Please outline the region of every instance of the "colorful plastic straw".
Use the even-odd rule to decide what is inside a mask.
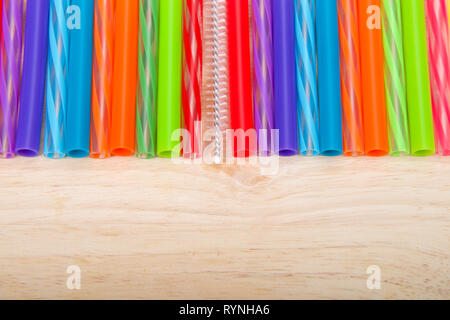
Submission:
[[[253,50],[253,95],[255,126],[258,136],[258,154],[262,156],[268,156],[273,152],[271,138],[274,127],[274,108],[273,85],[273,39],[272,30],[273,26],[272,21],[272,0],[252,0],[252,7],[253,11],[252,18],[253,26],[252,30]]]
[[[5,158],[12,158],[15,154],[16,127],[19,99],[20,83],[22,57],[23,33],[23,0],[4,0],[1,9],[2,14],[1,33],[0,79],[0,157]]]
[[[49,0],[33,0],[27,2],[24,43],[23,72],[20,93],[20,105],[19,110],[15,152],[20,156],[29,157],[33,157],[39,155],[45,88],[45,74],[47,57],[48,37],[48,28]]]
[[[159,58],[157,120],[157,156],[162,157],[169,158],[173,155],[179,155],[179,151],[180,137],[176,130],[180,129],[181,119],[180,109],[181,103],[181,72],[182,50],[182,0],[165,0],[160,2],[160,37]]]
[[[282,156],[292,156],[298,154],[298,134],[296,102],[296,84],[295,65],[294,4],[292,0],[277,0],[272,2],[273,8],[273,24],[274,46],[274,86],[275,108],[275,128],[279,130],[279,154]]]
[[[110,143],[112,155],[121,156],[130,156],[135,154],[136,112],[137,72],[139,21],[139,0],[128,0],[126,1],[116,1],[115,16],[115,33],[114,60],[113,89],[111,127],[111,138]]]
[[[183,156],[186,158],[197,158],[201,156],[202,145],[201,122],[201,88],[202,84],[203,32],[203,0],[184,0],[183,17],[183,48],[182,93],[183,121],[183,127],[190,135],[183,137]]]
[[[67,106],[67,81],[68,69],[69,47],[69,37],[66,19],[66,12],[69,2],[65,0],[50,2],[49,23],[49,49],[47,63],[46,94],[46,114],[44,138],[44,156],[56,159],[65,157],[64,137]]]
[[[139,158],[149,159],[156,157],[156,108],[157,86],[157,58],[159,34],[159,0],[139,0],[139,19],[140,23],[139,32],[138,81],[137,101],[136,124],[136,151]]]
[[[325,156],[337,156],[342,154],[343,150],[342,125],[341,89],[340,82],[340,65],[338,21],[337,5],[336,1],[322,0],[316,0],[316,18],[318,77],[319,112],[320,130],[320,142],[321,154]]]
[[[450,155],[450,77],[449,32],[446,0],[426,0],[429,46],[430,72],[432,95],[432,104],[433,110],[436,145],[436,149],[439,154],[447,156]]]
[[[361,80],[359,35],[358,24],[358,0],[338,0],[339,31],[340,37],[341,69],[341,88],[342,92],[343,126],[344,154],[348,156],[360,156],[364,154],[363,122],[362,113]]]
[[[381,28],[381,0],[359,0],[358,4],[359,12],[359,27],[361,54],[362,98],[363,105],[364,139],[365,153],[369,156],[386,156],[389,152],[389,144],[387,130],[386,99],[385,94],[384,69],[384,61],[383,40]]]
[[[91,157],[101,159],[110,157],[110,145],[109,143],[110,135],[112,100],[113,59],[114,29],[114,22],[115,0],[94,0],[94,46],[92,92],[91,121],[91,138],[90,149]]]
[[[90,0],[71,0],[71,5],[79,8],[81,13],[80,18],[80,26],[75,26],[69,33],[70,40],[69,61],[69,78],[67,112],[65,144],[67,156],[75,158],[81,158],[89,156],[90,150],[90,132],[91,98],[92,62],[94,1]]]
[[[412,154],[416,156],[427,156],[435,153],[435,146],[433,120],[431,102],[430,81],[427,48],[427,44],[425,14],[425,6],[423,1],[401,1],[403,24],[403,38],[406,72],[407,95],[411,148]]]
[[[226,131],[230,128],[230,119],[228,99],[228,61],[227,28],[226,0],[205,0],[204,7],[204,28],[203,63],[202,105],[203,141],[203,155],[205,161],[218,164],[223,162],[224,158],[224,139]]]
[[[317,62],[315,20],[316,0],[298,0],[295,4],[295,29],[296,72],[297,94],[297,113],[299,133],[299,150],[302,155],[312,156],[320,153],[319,138],[319,117],[318,100],[317,77]]]
[[[235,133],[233,147],[235,157],[247,157],[255,154],[257,146],[256,136],[250,132],[254,127],[252,102],[251,67],[250,44],[249,13],[248,1],[234,0],[227,0],[227,6],[228,22],[229,78],[231,126]],[[245,133],[245,141],[243,138],[242,131]]]
[[[383,9],[382,11],[384,55],[385,61],[384,67],[385,73],[386,102],[388,121],[388,132],[390,147],[390,154],[396,156],[410,154],[410,149],[408,117],[406,94],[406,86],[403,41],[402,21],[400,1],[396,0],[382,0]]]

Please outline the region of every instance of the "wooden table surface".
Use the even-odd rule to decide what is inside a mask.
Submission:
[[[345,299],[450,298],[449,236],[450,224],[450,159],[441,157],[419,158],[303,158],[280,159],[278,175],[264,175],[254,166],[175,165],[169,160],[110,159],[105,161],[81,160],[16,159],[0,162],[0,299],[108,299],[275,299],[330,298]],[[374,264],[381,270],[381,290],[368,290],[366,269]],[[68,266],[79,266],[81,273],[81,290],[68,290]]]

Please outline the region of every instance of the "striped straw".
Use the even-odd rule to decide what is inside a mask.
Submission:
[[[317,59],[315,33],[315,0],[296,0],[295,7],[296,69],[297,91],[297,112],[299,132],[299,146],[301,155],[316,155],[320,153],[319,140],[319,128],[317,78]]]
[[[61,158],[65,156],[64,139],[64,132],[66,112],[67,94],[67,83],[68,61],[69,39],[65,15],[69,0],[62,0],[60,1],[51,1],[50,5],[49,22],[49,52],[47,65],[46,94],[46,117],[44,143],[44,155],[49,158]]]
[[[274,127],[274,112],[273,81],[273,48],[272,25],[272,5],[271,0],[252,0],[252,6],[253,12],[252,16],[253,26],[252,32],[253,46],[253,75],[254,79],[253,83],[255,128],[258,134],[258,148],[260,156],[267,156],[271,154],[271,134]]]
[[[430,74],[432,94],[432,100],[436,145],[437,152],[442,155],[450,155],[450,67],[448,21],[446,0],[426,0],[426,6],[427,10],[428,42],[430,65]]]
[[[154,158],[156,154],[156,104],[157,82],[157,61],[158,41],[159,19],[159,0],[140,0],[139,13],[140,20],[139,37],[139,45],[138,68],[139,75],[137,99],[136,127],[137,155],[140,158]]]
[[[96,158],[106,158],[110,157],[110,149],[109,140],[111,120],[112,93],[113,57],[112,52],[113,48],[114,28],[114,16],[115,0],[95,0],[94,13],[94,46],[93,69],[92,94],[91,138],[91,157]]]
[[[203,15],[203,0],[184,0],[183,17],[183,57],[182,90],[183,122],[184,127],[189,133],[189,137],[189,141],[184,140],[188,137],[184,137],[183,141],[183,156],[187,158],[198,158],[201,154],[201,142],[202,138],[201,131],[201,97],[203,45],[202,41]]]
[[[0,157],[5,158],[10,158],[14,156],[15,152],[15,142],[19,97],[21,68],[23,45],[23,0],[4,0],[2,8],[1,54],[0,61],[0,120]]]
[[[364,146],[362,114],[361,80],[360,51],[357,12],[357,0],[338,0],[339,29],[340,39],[341,63],[341,81],[343,116],[343,126],[344,154],[351,156],[360,156],[364,154]]]
[[[383,14],[382,18],[383,26],[383,38],[385,62],[385,77],[386,99],[388,118],[388,129],[391,154],[395,156],[410,154],[410,148],[407,106],[404,57],[401,8],[400,1],[394,0],[383,0]]]

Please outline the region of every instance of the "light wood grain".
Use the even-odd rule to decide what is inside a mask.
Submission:
[[[167,160],[110,159],[106,161],[74,160],[17,159],[0,163],[0,299],[98,299],[153,298],[162,299],[272,299],[332,298],[343,299],[450,298],[449,256],[450,204],[450,160],[442,157],[418,158],[349,159],[297,158],[281,159],[279,173],[274,176],[262,176],[257,168],[246,166],[175,165]],[[66,267],[77,264],[82,269],[82,289],[73,291],[66,289]],[[376,264],[382,269],[382,289],[373,291],[366,288],[366,268]]]

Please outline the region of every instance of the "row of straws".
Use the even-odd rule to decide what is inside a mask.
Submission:
[[[199,157],[208,146],[219,162],[224,152],[224,135],[230,130],[235,156],[266,155],[340,155],[361,156],[450,154],[450,74],[448,3],[444,0],[240,0],[5,0],[1,2],[0,154],[3,158],[36,156],[40,153],[42,118],[45,113],[43,153],[48,158],[130,156],[136,154],[139,158],[168,157],[181,154],[186,157]],[[244,144],[237,140],[243,132]]]

